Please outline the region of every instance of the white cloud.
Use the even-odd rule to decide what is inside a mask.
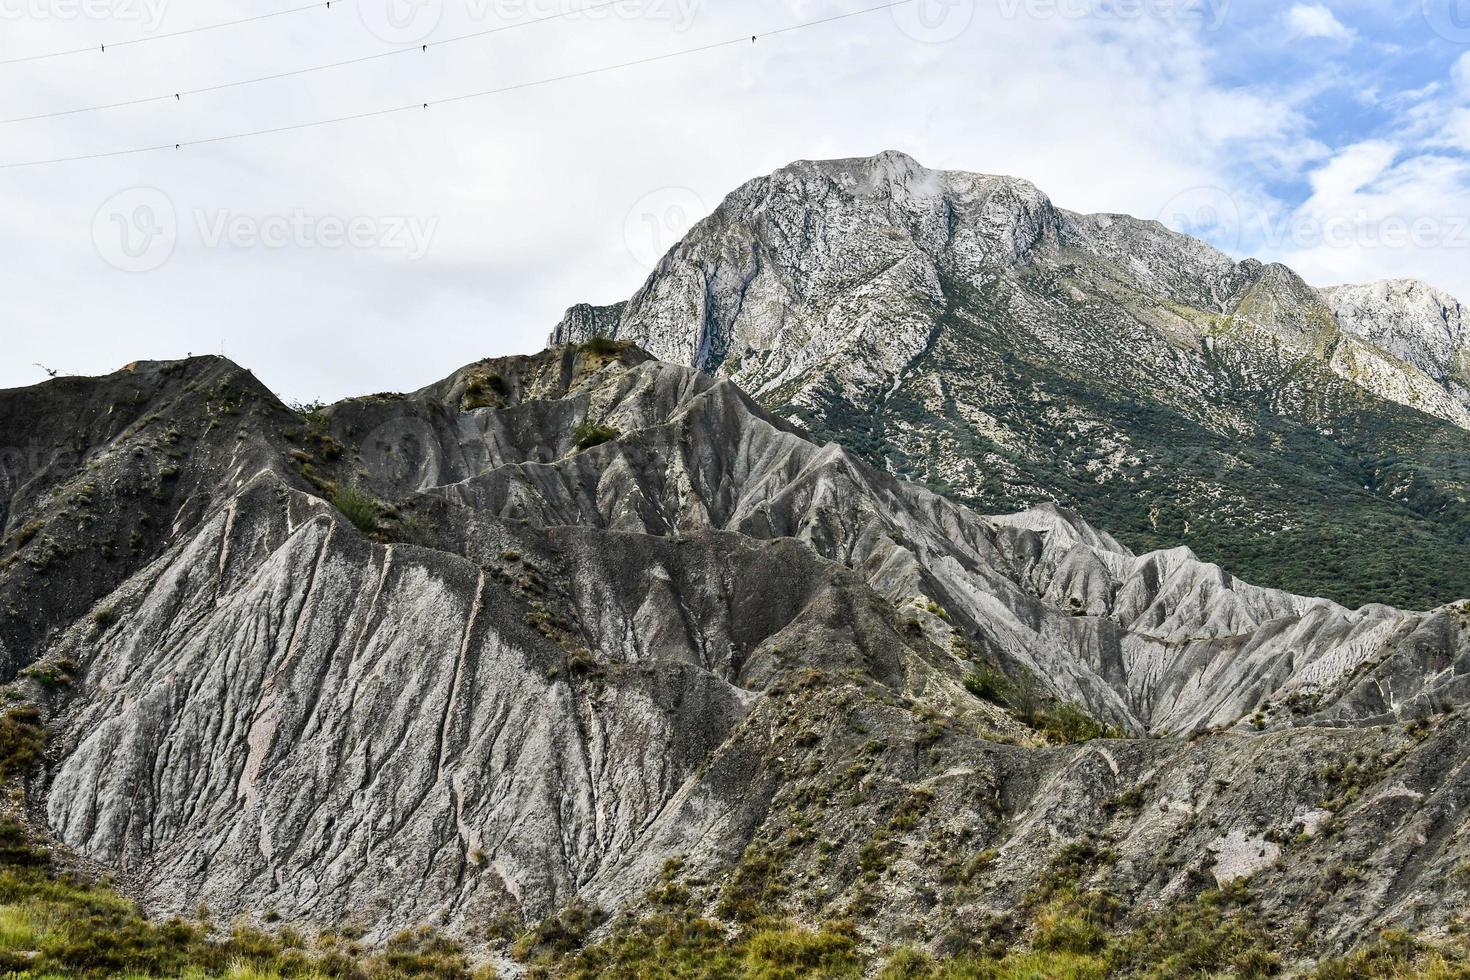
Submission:
[[[1467,287],[1466,270],[1470,265],[1470,163],[1458,156],[1424,152],[1405,153],[1402,146],[1375,140],[1346,147],[1311,175],[1312,196],[1297,209],[1274,220],[1270,257],[1283,261],[1316,285],[1406,277],[1423,279],[1463,296]]]
[[[629,70],[425,111],[167,153],[5,172],[0,207],[15,233],[0,242],[0,387],[41,380],[31,361],[92,374],[138,359],[224,350],[287,396],[305,398],[416,388],[480,357],[537,349],[568,304],[626,299],[646,275],[624,243],[630,212],[651,193],[682,187],[709,209],[738,185],[796,159],[906,150],[927,165],[1027,176],[1064,207],[1158,217],[1179,196],[1214,187],[1273,214],[1280,210],[1260,178],[1292,183],[1312,171],[1315,207],[1336,198],[1380,202],[1382,187],[1423,179],[1426,194],[1454,192],[1454,174],[1414,170],[1388,150],[1339,152],[1312,137],[1301,107],[1320,91],[1304,83],[1217,84],[1204,29],[1176,18],[1067,18],[1052,4],[1021,5],[1013,16],[979,2],[970,28],[946,44],[917,44],[882,13]],[[576,18],[430,51],[191,99],[8,127],[0,161],[164,143],[421,101],[677,50],[852,9],[851,0],[746,0],[742,4],[663,0],[648,8],[695,12],[687,30],[653,18]],[[7,113],[43,112],[206,85],[388,50],[362,27],[351,5],[334,4],[294,25],[278,22],[169,40],[91,58],[9,66]],[[392,248],[208,247],[195,227],[228,214],[260,222],[300,210],[315,222],[361,217],[438,223],[423,259]],[[159,270],[128,274],[106,265],[91,237],[100,206],[134,186],[165,191],[182,221],[179,247]],[[0,58],[128,36],[121,24],[7,22]],[[1357,269],[1419,275],[1470,296],[1464,254],[1364,254]],[[255,12],[249,0],[219,0],[211,6],[170,4],[162,32]],[[1316,281],[1343,279],[1343,254],[1280,248],[1270,258],[1301,254]],[[499,5],[449,3],[438,38],[475,30],[465,10]],[[1447,112],[1426,112],[1423,140],[1443,131]]]
[[[1452,77],[1462,97],[1470,98],[1470,52],[1466,52],[1458,60],[1452,71]]]
[[[1470,109],[1457,109],[1450,114],[1442,135],[1442,141],[1446,145],[1470,154]]]
[[[1344,25],[1328,7],[1322,4],[1306,4],[1298,3],[1291,8],[1287,15],[1288,25],[1294,34],[1301,37],[1341,40],[1353,40],[1356,36],[1356,32]]]

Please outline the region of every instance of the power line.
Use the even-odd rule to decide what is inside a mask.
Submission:
[[[319,0],[314,3],[253,16],[161,34],[157,34],[104,44],[94,44],[86,47],[0,60],[0,66],[32,62],[86,53],[104,53],[110,48],[119,48],[179,37],[241,25],[322,8],[330,9],[333,0]],[[341,6],[354,0],[335,0]]]
[[[264,82],[294,77],[414,53],[421,53],[433,48],[497,34],[613,7],[622,4],[626,0],[606,0],[586,6],[519,22],[360,57],[214,85],[128,100],[0,120],[0,125],[41,120],[167,101],[181,101],[183,96],[196,96]]]
[[[0,164],[0,170],[16,169],[118,157],[226,142],[384,116],[534,88],[555,83],[594,76],[754,42],[881,11],[907,6],[917,0],[892,0],[890,2],[813,20],[765,32],[633,60],[435,100],[310,121],[302,123],[171,143],[90,154],[5,164]]]

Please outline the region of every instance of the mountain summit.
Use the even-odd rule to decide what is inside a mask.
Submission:
[[[1399,957],[1462,927],[1470,866],[1470,603],[1340,603],[1322,592],[1427,595],[1459,587],[1469,432],[1383,394],[1394,377],[1458,405],[1450,304],[1411,285],[1320,293],[1283,267],[1237,262],[1150,222],[1067,214],[1024,181],[929,172],[891,153],[870,161],[796,165],[741,189],[673,253],[628,306],[577,309],[546,352],[474,362],[423,389],[292,408],[223,357],[136,363],[104,378],[64,378],[0,395],[0,445],[28,447],[0,466],[0,970],[60,976],[186,975],[279,963],[281,975],[467,977],[471,955],[512,977],[791,977],[930,976],[926,958],[952,958],[957,976],[1297,975],[1387,929]],[[1220,551],[1329,590],[1271,588],[1213,560]],[[1035,506],[979,513],[965,499],[1034,497]],[[1121,517],[1121,534],[1056,500]],[[607,335],[640,333],[679,364]],[[162,918],[149,924],[103,878]]]
[[[610,307],[575,306],[552,333],[556,343],[600,335],[635,341],[656,356],[736,381],[768,407],[888,470],[991,513],[1057,501],[1144,550],[1187,541],[1201,554],[1264,583],[1359,604],[1377,600],[1427,608],[1470,592],[1470,570],[1454,556],[1467,543],[1470,436],[1470,354],[1457,303],[1419,283],[1318,290],[1284,266],[1241,261],[1150,220],[1067,212],[1023,179],[924,169],[910,157],[890,152],[868,159],[797,163],[740,187],[672,249],[630,301]]]

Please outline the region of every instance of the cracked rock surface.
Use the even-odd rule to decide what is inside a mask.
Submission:
[[[363,929],[376,938],[427,921],[474,939],[501,916],[532,922],[578,899],[611,911],[637,908],[670,857],[715,893],[748,849],[782,849],[789,909],[805,919],[850,913],[876,942],[978,929],[1013,908],[1070,844],[1110,855],[1088,873],[1139,908],[1185,896],[1205,882],[1249,879],[1269,913],[1326,951],[1387,923],[1428,931],[1449,924],[1466,896],[1453,870],[1466,860],[1464,732],[1470,603],[1417,614],[1379,605],[1356,609],[1247,584],[1182,548],[1140,555],[1056,505],[990,518],[874,467],[765,410],[735,384],[619,345],[595,344],[473,364],[421,392],[356,399],[302,417],[229,362],[208,357],[0,394],[6,440],[52,440],[44,462],[4,485],[3,643],[7,677],[65,663],[76,680],[47,693],[51,740],[37,814],[64,844],[111,868],[156,911],[212,910]],[[1017,704],[974,683],[997,671],[1042,705],[1074,704],[1118,735],[1067,746],[1027,723]],[[1041,216],[984,246],[1005,254],[1051,233]]]

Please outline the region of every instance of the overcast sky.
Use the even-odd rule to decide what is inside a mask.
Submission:
[[[1252,0],[916,0],[913,5],[624,70],[420,110],[244,140],[0,172],[1,387],[41,381],[36,362],[70,373],[106,373],[132,360],[224,351],[288,399],[313,399],[420,387],[479,357],[538,349],[567,305],[625,299],[684,228],[742,182],[795,160],[906,151],[928,166],[1026,176],[1065,208],[1154,216],[1238,254],[1288,262],[1316,285],[1414,275],[1470,299],[1470,5],[1464,0],[1347,0],[1294,4]],[[871,6],[882,0],[642,0],[420,51],[417,45],[575,10],[600,0],[343,0],[242,25],[162,39],[158,35],[306,5],[299,0],[0,0],[0,66],[0,120],[140,99],[412,47],[414,51],[322,72],[100,112],[0,124],[0,164],[176,143],[426,102],[708,45]],[[41,60],[12,60],[106,43],[113,48]]]

